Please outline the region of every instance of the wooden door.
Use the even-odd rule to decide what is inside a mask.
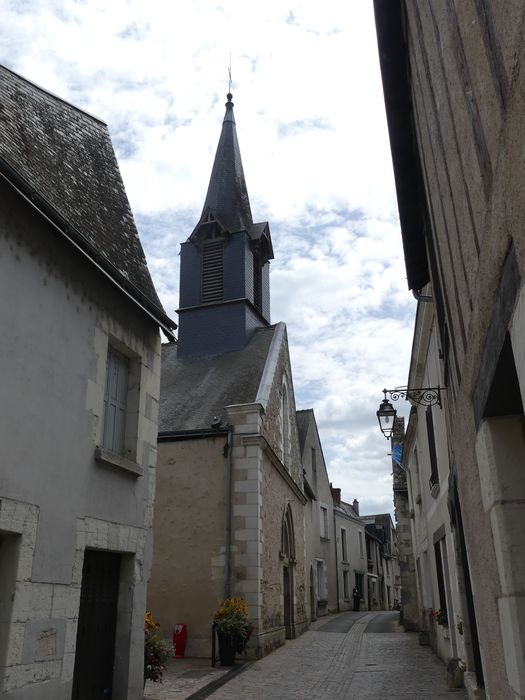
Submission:
[[[108,700],[112,697],[113,674],[120,565],[120,555],[96,550],[86,550],[84,560],[74,670],[72,700]]]

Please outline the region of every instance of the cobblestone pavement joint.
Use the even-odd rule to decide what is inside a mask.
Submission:
[[[299,638],[291,640],[268,656],[255,662],[207,697],[214,700],[322,700],[342,700],[358,698],[363,700],[460,700],[467,698],[465,690],[447,689],[445,666],[433,653],[429,647],[419,646],[417,634],[400,631],[366,633],[367,624],[379,615],[389,615],[375,612],[355,617],[354,623],[347,633],[320,631],[328,619],[319,620]],[[172,698],[185,698],[227,672],[227,669],[213,669],[208,666],[209,673],[198,686],[189,684],[183,689],[180,684],[183,678],[168,677],[161,693],[149,694],[149,683],[145,697],[149,700],[168,700]],[[210,661],[200,660],[203,666]]]

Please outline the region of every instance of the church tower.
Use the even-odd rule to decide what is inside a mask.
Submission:
[[[224,120],[202,214],[192,234],[181,246],[180,294],[178,352],[179,358],[200,357],[240,350],[244,347],[255,329],[270,324],[269,261],[274,258],[268,222],[253,223],[234,119],[232,95],[228,93]]]

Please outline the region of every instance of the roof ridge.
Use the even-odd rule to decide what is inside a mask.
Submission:
[[[3,64],[0,64],[0,68],[8,72],[32,87],[73,109],[87,116],[103,125],[103,126],[108,127],[107,122],[93,114],[54,93]]]

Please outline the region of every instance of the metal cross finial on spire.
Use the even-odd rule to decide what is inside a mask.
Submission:
[[[228,100],[231,101],[231,96],[232,98],[231,91],[232,86],[231,67],[231,51],[230,54],[230,58],[228,70],[229,81],[228,94]]]

